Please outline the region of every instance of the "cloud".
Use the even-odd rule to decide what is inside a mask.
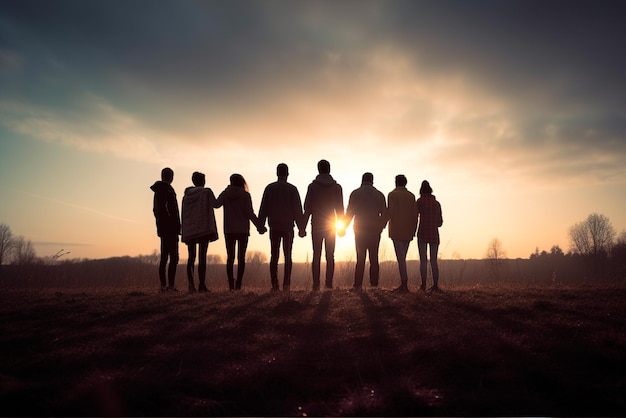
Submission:
[[[432,165],[444,165],[453,170],[517,177],[550,178],[560,182],[624,182],[626,110],[624,73],[626,62],[620,47],[626,31],[619,18],[620,3],[551,2],[539,4],[524,2],[264,2],[164,2],[133,2],[124,6],[98,1],[85,5],[78,2],[56,2],[37,10],[29,4],[11,3],[2,21],[1,35],[9,41],[0,55],[4,96],[0,105],[0,123],[20,133],[78,148],[147,161],[185,160],[192,164],[210,158],[222,163],[253,148],[258,155],[298,145],[298,152],[314,154],[330,145],[351,152],[358,147],[375,155],[400,154],[401,158],[428,153]]]

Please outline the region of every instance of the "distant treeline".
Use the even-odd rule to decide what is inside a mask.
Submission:
[[[601,264],[594,260],[574,255],[535,254],[528,259],[440,260],[440,285],[446,287],[485,285],[528,285],[592,283],[599,281],[622,282],[626,279],[626,258],[620,261],[614,257]],[[0,287],[47,288],[158,288],[159,284],[156,263],[153,257],[147,256],[131,257],[127,256],[96,260],[72,260],[48,264],[20,265],[0,265]],[[269,267],[264,257],[255,257],[247,262],[242,290],[264,291],[270,289]],[[215,291],[227,291],[225,265],[210,257],[207,273],[209,289]],[[310,263],[294,263],[292,277],[292,290],[309,290],[312,284]],[[349,288],[353,285],[354,261],[336,263],[334,285],[338,288]],[[400,282],[396,261],[386,261],[381,263],[380,287],[388,289],[397,287]],[[419,261],[411,259],[408,263],[409,277],[409,286],[415,289],[418,285]],[[187,288],[186,265],[183,261],[178,267],[176,285],[183,292]],[[279,268],[279,281],[282,277],[282,264]],[[365,284],[368,279],[366,270]]]

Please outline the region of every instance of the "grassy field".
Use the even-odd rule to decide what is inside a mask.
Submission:
[[[300,290],[288,294],[244,291],[201,294],[160,294],[151,289],[117,290],[20,290],[3,288],[0,309],[0,403],[3,415],[172,416],[290,416],[389,415],[469,416],[478,415],[623,416],[626,411],[626,287],[602,287],[451,287],[442,294],[399,294],[383,290],[352,293],[341,289],[316,293]]]

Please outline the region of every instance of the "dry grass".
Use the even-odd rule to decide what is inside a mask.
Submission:
[[[41,291],[3,289],[3,303],[0,307],[0,401],[4,415],[177,416],[414,415],[622,415],[626,409],[625,367],[626,337],[626,288],[541,287],[491,288],[455,288],[442,294],[398,294],[383,290],[353,293],[342,290],[317,293],[296,290],[289,295],[257,292],[194,294],[159,294],[150,289],[109,291],[64,289]]]

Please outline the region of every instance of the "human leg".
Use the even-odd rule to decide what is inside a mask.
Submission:
[[[198,266],[199,278],[199,282],[198,291],[207,291],[206,284],[207,255],[208,250],[209,242],[208,240],[199,242]]]
[[[354,281],[354,285],[353,285],[355,289],[361,289],[363,280],[367,247],[367,244],[363,233],[355,233],[356,264],[355,266]]]
[[[283,242],[284,264],[283,290],[289,290],[290,286],[290,280],[292,268],[292,251],[294,236],[293,230],[284,232],[282,242]]]
[[[278,262],[280,250],[280,245],[282,234],[278,231],[270,229],[271,254],[270,261],[270,271],[271,285],[273,290],[278,290]]]
[[[169,255],[168,278],[168,288],[173,290],[175,287],[175,278],[177,266],[179,259],[178,235],[172,235],[167,237],[167,252]]]
[[[427,279],[427,247],[428,243],[418,239],[418,247],[420,262],[421,289],[425,291]]]
[[[225,234],[225,239],[227,254],[227,259],[226,268],[228,281],[230,291],[234,290],[234,275],[233,271],[234,267],[235,251],[236,240],[234,239],[233,234]]]
[[[312,266],[313,290],[319,290],[320,286],[320,266],[321,260],[322,244],[324,237],[322,233],[313,230],[311,234],[312,240],[313,253]]]
[[[194,279],[194,267],[196,255],[196,243],[187,243],[188,254],[187,269],[187,274],[189,285],[189,292],[195,292]]]
[[[325,286],[328,290],[333,288],[333,282],[334,270],[335,264],[334,257],[336,238],[334,229],[327,232],[324,241],[325,245],[326,267],[326,277]]]
[[[160,259],[158,271],[159,273],[159,278],[161,286],[161,290],[164,290],[167,286],[166,274],[166,270],[168,258],[168,254],[166,242],[166,237],[160,237]]]
[[[430,251],[430,260],[431,268],[433,279],[433,288],[438,290],[438,284],[439,274],[437,258],[438,256],[438,251],[439,243],[429,243]]]
[[[368,241],[368,249],[370,265],[370,283],[372,287],[377,287],[379,283],[379,260],[378,256],[380,241],[380,235],[375,233],[369,234]]]
[[[238,265],[237,272],[237,278],[235,286],[235,290],[241,290],[242,280],[245,270],[245,258],[248,242],[248,234],[240,234],[238,238],[237,237],[238,243],[238,250],[237,261]]]
[[[408,275],[407,271],[406,258],[409,246],[410,241],[393,240],[394,248],[397,260],[401,282],[401,288],[408,288]]]

